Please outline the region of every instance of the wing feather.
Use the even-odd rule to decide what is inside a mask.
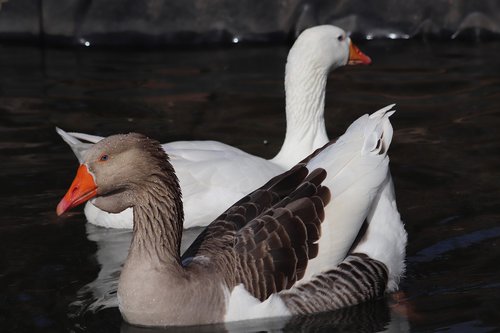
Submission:
[[[326,178],[326,171],[319,169],[309,172],[304,164],[299,164],[287,172],[272,179],[266,184],[245,197],[236,203],[211,224],[205,230],[185,253],[182,259],[194,258],[185,262],[196,262],[196,257],[201,256],[209,258],[230,289],[242,282],[251,294],[262,301],[273,293],[290,288],[303,276],[309,260],[319,253],[316,242],[321,234],[321,223],[324,217],[323,209],[330,199],[329,190],[320,184]]]

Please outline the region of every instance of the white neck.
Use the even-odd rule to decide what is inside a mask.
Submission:
[[[314,67],[310,63],[304,62],[299,63],[298,58],[293,59],[289,59],[286,66],[285,84],[286,100],[286,122],[287,120],[285,140],[279,153],[274,157],[272,161],[286,168],[291,167],[314,151],[328,142],[325,125],[324,116],[325,91],[327,78],[329,70],[325,68]]]

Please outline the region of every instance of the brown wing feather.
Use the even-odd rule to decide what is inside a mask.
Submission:
[[[293,200],[287,205],[283,207],[274,207],[245,226],[245,233],[241,232],[236,235],[237,242],[235,248],[238,264],[243,269],[236,272],[239,282],[243,283],[248,291],[261,300],[265,299],[273,292],[291,288],[295,282],[303,277],[309,260],[317,254],[316,238],[321,221],[318,216],[316,205],[318,200],[309,198],[310,187],[301,186],[298,190],[304,190],[307,196]],[[258,267],[258,276],[245,274],[254,267]],[[253,240],[257,251],[249,247],[249,238]],[[307,229],[314,229],[315,233],[309,233]],[[256,277],[260,283],[254,283]],[[319,210],[323,210],[322,204]],[[298,197],[298,193],[293,193]]]
[[[183,256],[183,261],[187,263],[189,258],[208,257],[230,289],[238,284],[243,283],[248,291],[257,298],[263,300],[273,293],[289,288],[303,276],[309,260],[317,255],[317,246],[315,242],[319,239],[321,231],[321,223],[324,217],[323,207],[327,204],[330,198],[329,189],[320,185],[326,176],[326,171],[319,169],[309,173],[305,165],[299,164],[287,172],[272,179],[266,184],[239,201],[208,226]]]
[[[299,164],[288,171],[271,179],[268,183],[239,200],[210,224],[205,229],[185,252],[182,257],[183,260],[194,257],[208,245],[209,248],[215,247],[212,243],[214,239],[222,239],[226,236],[234,236],[237,231],[241,229],[249,222],[271,207],[297,187],[309,173],[304,164]]]

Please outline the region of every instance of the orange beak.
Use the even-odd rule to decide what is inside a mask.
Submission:
[[[349,44],[349,55],[348,64],[350,65],[365,64],[369,64],[372,62],[370,57],[366,55],[355,45],[351,42]]]
[[[58,217],[64,213],[72,208],[77,206],[80,204],[85,202],[93,197],[97,195],[97,187],[92,176],[88,171],[86,166],[82,164],[78,169],[76,176],[71,185],[69,189],[65,195],[61,200],[57,206],[56,212],[57,212]]]

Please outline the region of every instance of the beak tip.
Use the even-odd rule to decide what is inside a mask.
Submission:
[[[88,171],[85,165],[81,164],[79,168],[76,176],[68,191],[58,204],[56,210],[57,215],[60,216],[71,209],[85,202],[96,195],[97,195],[97,187],[94,180],[92,175]]]
[[[361,51],[358,47],[351,42],[350,41],[349,47],[349,51],[348,64],[351,65],[356,65],[361,64],[368,65],[372,63],[372,59]]]
[[[63,201],[65,200],[61,200],[57,206],[56,211],[57,216],[61,216],[63,214],[67,211],[68,205]]]

